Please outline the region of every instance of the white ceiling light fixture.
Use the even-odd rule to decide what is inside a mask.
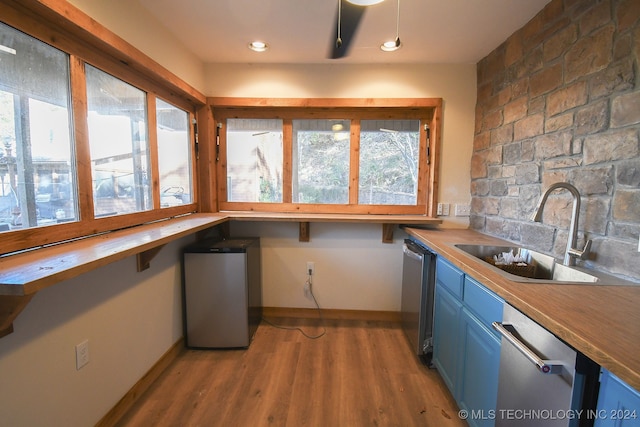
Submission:
[[[346,0],[350,3],[360,6],[369,6],[374,5],[380,3],[385,0]]]
[[[396,36],[395,40],[391,41],[387,41],[383,43],[380,47],[382,51],[388,52],[392,52],[398,50],[401,46],[401,42],[399,36],[399,31],[400,9],[400,0],[396,0],[398,1],[397,6],[397,11],[396,32]]]
[[[250,49],[256,52],[263,52],[267,50],[268,48],[268,44],[264,42],[260,41],[253,41],[248,44],[249,49]]]

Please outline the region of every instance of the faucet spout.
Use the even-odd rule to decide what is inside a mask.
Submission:
[[[573,206],[566,251],[564,257],[563,264],[569,266],[575,265],[575,258],[585,259],[588,255],[591,247],[591,240],[587,241],[585,246],[582,250],[575,248],[577,240],[577,235],[581,200],[579,192],[574,186],[566,182],[559,182],[551,185],[545,192],[540,199],[536,207],[532,220],[536,222],[542,222],[542,213],[548,197],[550,193],[558,189],[565,189],[569,191],[573,198]]]

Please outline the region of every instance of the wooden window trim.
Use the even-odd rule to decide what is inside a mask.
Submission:
[[[192,203],[174,207],[160,208],[157,168],[157,147],[151,139],[155,132],[155,109],[148,108],[148,126],[151,162],[152,184],[155,205],[152,210],[103,218],[93,218],[93,200],[91,186],[91,164],[88,139],[86,82],[84,69],[86,63],[94,66],[144,91],[147,95],[148,106],[154,106],[156,98],[160,98],[188,112],[190,119],[198,117],[200,146],[206,146],[211,139],[212,130],[205,96],[128,43],[64,0],[0,0],[0,21],[50,45],[68,54],[70,59],[70,84],[75,152],[75,167],[77,176],[79,220],[75,222],[23,229],[2,233],[3,244],[0,252],[4,254],[47,245],[187,214],[204,209],[198,204],[201,197],[205,211],[210,213],[215,207],[215,199],[205,193],[208,187],[200,188],[197,172],[199,164],[198,157],[202,157],[203,162],[209,162],[210,149],[206,149],[198,156],[191,143],[193,195]],[[191,139],[195,138],[191,128]]]
[[[227,211],[285,212],[319,213],[421,215],[434,218],[438,191],[439,159],[441,136],[442,98],[394,98],[390,99],[326,98],[300,99],[280,98],[273,99],[216,97],[207,99],[216,124],[225,122],[227,118],[283,118],[284,182],[283,203],[261,203],[227,202],[226,173],[226,136],[223,130],[220,134],[219,160],[216,165],[218,187],[217,196],[219,209]],[[292,203],[290,195],[291,179],[291,154],[290,127],[292,118],[352,118],[351,152],[358,151],[358,137],[354,138],[354,133],[359,131],[359,124],[361,119],[421,119],[429,125],[430,135],[428,148],[425,128],[420,127],[420,150],[417,204],[412,206],[359,205],[357,200],[358,164],[359,160],[351,156],[350,167],[349,204],[340,205]]]

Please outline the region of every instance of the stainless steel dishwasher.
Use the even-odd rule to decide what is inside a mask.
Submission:
[[[436,255],[425,247],[410,239],[405,239],[403,249],[402,291],[401,312],[402,326],[407,336],[414,353],[420,357],[425,363],[430,364],[434,346],[432,342],[433,328],[434,295],[435,279],[435,265]]]
[[[588,416],[588,410],[595,410],[599,385],[599,366],[582,354],[578,352],[509,304],[505,304],[502,323],[494,322],[493,326],[502,336],[500,360],[497,408],[495,415],[496,426],[524,426],[528,427],[541,426],[592,426],[594,420]]]

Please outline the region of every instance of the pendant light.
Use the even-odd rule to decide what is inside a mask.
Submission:
[[[342,4],[342,0],[338,0],[338,13],[337,32],[337,36],[335,44],[335,47],[339,49],[342,45],[341,32]]]
[[[392,52],[398,50],[401,46],[401,42],[399,36],[399,31],[400,9],[400,0],[397,0],[397,11],[396,32],[396,36],[395,40],[391,41],[384,42],[380,47],[382,51],[388,52]]]

